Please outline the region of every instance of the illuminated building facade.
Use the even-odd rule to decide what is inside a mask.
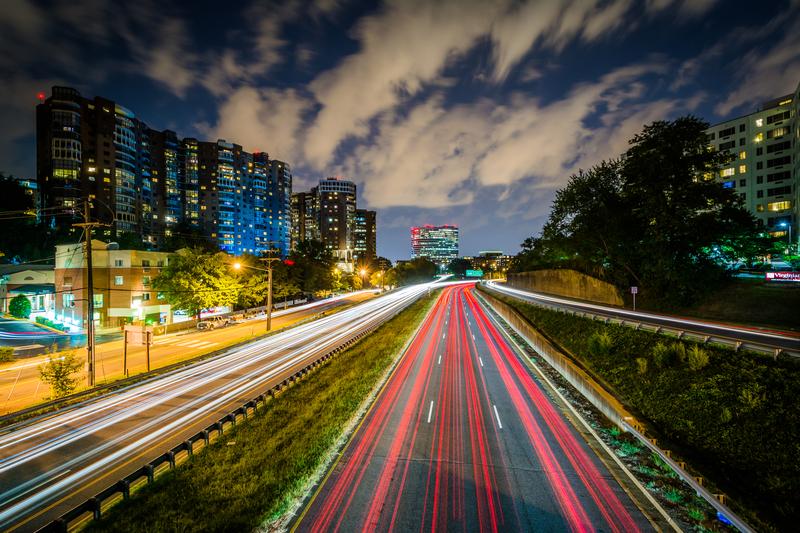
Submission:
[[[101,97],[87,99],[70,87],[53,87],[51,97],[39,94],[41,103],[37,107],[37,184],[42,216],[51,224],[69,226],[76,221],[63,214],[73,208],[82,208],[84,199],[92,200],[92,218],[108,224],[108,228],[99,228],[95,234],[108,240],[131,234],[138,237],[151,248],[156,249],[179,228],[183,231],[201,230],[223,250],[233,254],[261,252],[275,246],[285,255],[290,249],[292,169],[285,162],[270,160],[266,153],[249,154],[239,145],[225,141],[202,142],[192,138],[180,139],[176,132],[153,130],[122,105]]]
[[[441,266],[445,266],[451,261],[459,257],[459,230],[457,226],[453,225],[434,226],[432,225],[426,225],[411,228],[411,240],[412,254],[414,258],[425,257]]]
[[[800,131],[798,127],[798,111],[800,107],[800,85],[794,93],[766,102],[756,112],[714,125],[707,130],[710,145],[718,151],[728,153],[731,157],[731,162],[724,166],[717,177],[726,188],[734,189],[741,197],[747,209],[775,236],[788,238],[789,227],[795,247],[800,232],[798,226],[798,203],[800,199]]]

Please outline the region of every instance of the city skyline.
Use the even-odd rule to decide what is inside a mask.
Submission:
[[[1,134],[0,170],[26,178],[34,177],[33,111],[37,94],[56,84],[74,86],[86,94],[101,94],[132,109],[151,127],[175,130],[183,136],[240,143],[248,151],[260,149],[292,166],[296,191],[307,189],[325,175],[342,174],[359,186],[359,206],[381,212],[378,254],[395,259],[408,256],[408,228],[419,224],[455,223],[463,230],[462,253],[472,256],[487,245],[515,254],[521,241],[540,229],[555,190],[563,185],[571,172],[623,152],[627,139],[645,123],[691,112],[714,124],[752,112],[764,101],[793,91],[800,61],[795,2],[780,2],[757,9],[744,3],[682,2],[539,3],[535,6],[463,4],[458,19],[450,17],[457,4],[417,5],[412,2],[361,5],[345,2],[253,3],[231,13],[229,25],[211,33],[214,14],[201,8],[170,7],[161,15],[155,4],[145,2],[136,10],[99,0],[80,10],[50,9],[28,2],[4,21],[0,45],[14,61],[0,66],[9,82],[2,90],[0,111],[12,126]],[[424,12],[432,27],[402,22],[413,12]],[[45,33],[76,36],[58,49],[59,39],[44,39]],[[50,57],[47,73],[36,66],[40,57]],[[114,27],[86,23],[113,17]],[[385,61],[400,48],[399,61]],[[414,41],[413,51],[398,45]],[[673,27],[684,37],[675,42]]]

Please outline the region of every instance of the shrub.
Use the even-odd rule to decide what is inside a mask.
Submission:
[[[651,354],[653,361],[656,367],[660,369],[672,366],[673,362],[673,353],[669,346],[662,342],[658,342],[653,346]]]
[[[710,358],[708,351],[698,345],[691,346],[687,352],[688,364],[692,370],[697,371],[701,370],[708,365]]]
[[[595,356],[604,357],[609,355],[613,346],[613,341],[610,335],[606,332],[600,332],[602,333],[594,332],[589,338],[587,342],[590,353]]]
[[[9,311],[11,315],[17,318],[22,318],[26,319],[30,316],[31,310],[31,302],[25,295],[18,295],[11,299],[9,306]]]
[[[675,361],[682,364],[686,362],[687,356],[685,345],[681,342],[674,342],[671,346],[673,353],[673,361]]]
[[[636,361],[638,372],[641,376],[642,375],[646,374],[648,370],[648,363],[647,359],[643,358],[636,358]]]
[[[59,358],[48,357],[48,361],[39,367],[40,376],[43,381],[51,386],[53,398],[60,398],[73,392],[77,386],[78,379],[72,376],[82,367],[82,363],[76,359],[74,352],[66,352],[63,357]]]
[[[8,362],[14,360],[13,353],[13,347],[0,347],[0,362]]]

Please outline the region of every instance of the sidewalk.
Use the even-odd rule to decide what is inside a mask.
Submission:
[[[150,366],[152,370],[197,357],[264,335],[266,322],[264,318],[257,318],[243,323],[208,331],[187,330],[157,337],[150,349]],[[51,393],[48,385],[39,380],[39,366],[48,360],[48,355],[43,355],[7,363],[0,364],[0,415],[19,410],[47,400]],[[96,345],[96,384],[102,384],[123,378],[123,341],[119,340]],[[272,323],[273,330],[284,328],[326,310],[368,299],[373,295],[361,293],[332,303],[328,306],[306,309],[273,318]],[[127,355],[129,376],[146,372],[146,347],[129,345]],[[72,350],[79,361],[86,362],[86,348],[56,352],[52,357],[60,357]],[[83,369],[76,374],[79,380],[78,391],[86,388],[86,373]]]

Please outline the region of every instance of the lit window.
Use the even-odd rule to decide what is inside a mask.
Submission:
[[[755,123],[757,127],[763,127],[763,118],[760,118],[755,120]]]
[[[758,204],[756,207],[757,212],[763,212],[765,209],[764,205],[762,204]]]
[[[124,284],[123,276],[115,276],[114,281],[114,283],[116,286],[120,286]]]
[[[733,176],[735,172],[735,169],[731,167],[732,168],[726,168],[721,171],[721,175],[722,177],[726,177]]]
[[[763,141],[764,137],[763,133],[759,133],[755,135],[754,142],[759,143]]]
[[[746,151],[740,151],[739,154],[739,159],[741,160],[745,160],[747,156],[747,155]]]
[[[739,165],[739,173],[741,174],[746,173],[746,165],[742,164],[743,165]]]
[[[786,210],[791,209],[791,201],[781,201],[777,202],[768,203],[767,208],[770,211],[782,211]]]

